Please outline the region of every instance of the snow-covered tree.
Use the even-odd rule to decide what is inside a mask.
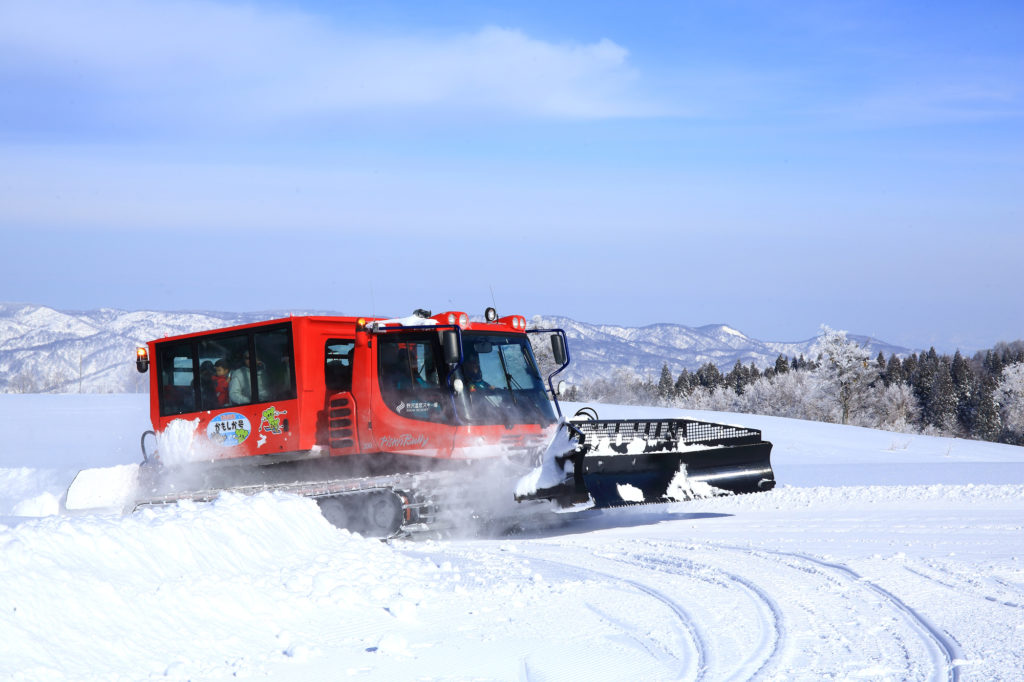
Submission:
[[[11,378],[7,385],[7,391],[14,393],[34,393],[38,391],[37,384],[35,378],[28,370],[23,370]]]
[[[840,424],[849,424],[851,413],[862,407],[870,385],[877,376],[877,368],[871,361],[871,356],[867,349],[848,339],[845,331],[834,330],[823,324],[819,339],[814,348],[818,366],[818,373],[827,393],[838,408]]]
[[[739,397],[731,388],[724,385],[720,385],[713,388],[697,387],[685,401],[685,407],[692,409],[702,410],[735,412],[740,411]]]
[[[1004,366],[1002,376],[995,389],[994,400],[998,408],[1003,427],[1012,432],[1015,440],[1021,440],[1024,436],[1024,361]]]
[[[531,334],[529,338],[538,369],[542,377],[546,379],[548,375],[558,369],[559,365],[554,360],[553,352],[549,342],[549,337],[545,335]]]
[[[912,432],[916,430],[915,425],[919,423],[921,411],[918,401],[911,388],[906,383],[895,383],[877,390],[876,400],[872,404],[875,413],[872,419],[872,426],[896,432]]]

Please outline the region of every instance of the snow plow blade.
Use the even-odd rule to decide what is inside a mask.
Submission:
[[[67,490],[63,503],[64,509],[69,512],[97,511],[130,512],[134,507],[139,478],[140,468],[138,464],[126,464],[108,467],[84,469],[78,473]]]
[[[576,489],[584,488],[598,508],[636,504],[671,502],[718,495],[750,493],[770,490],[776,484],[770,461],[772,443],[762,440],[760,430],[687,419],[659,420],[594,420],[573,423],[580,444],[573,458]]]

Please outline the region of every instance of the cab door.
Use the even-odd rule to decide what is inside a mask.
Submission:
[[[374,450],[436,458],[450,458],[456,428],[451,395],[447,387],[444,365],[437,332],[384,332],[374,337],[376,380],[374,388],[373,431]]]

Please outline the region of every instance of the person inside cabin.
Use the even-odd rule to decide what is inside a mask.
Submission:
[[[214,404],[217,406],[224,406],[228,404],[228,398],[230,370],[225,359],[219,359],[213,365],[213,374],[211,378],[212,383]]]
[[[478,355],[473,354],[469,354],[464,358],[463,369],[463,375],[465,379],[465,386],[471,392],[476,390],[492,388],[483,378]]]
[[[207,359],[201,363],[200,368],[199,381],[201,394],[201,401],[203,406],[209,405],[213,402],[214,384],[213,386],[214,364]]]
[[[392,386],[397,390],[406,391],[411,388],[413,384],[410,369],[408,350],[404,348],[396,348],[393,357],[389,359],[386,374],[390,381]]]
[[[262,396],[265,389],[265,366],[257,359],[251,358],[248,349],[243,354],[242,364],[237,368],[231,371],[229,380],[228,397],[231,405],[244,405],[252,402],[251,387],[251,369],[255,367],[257,376],[257,389]]]

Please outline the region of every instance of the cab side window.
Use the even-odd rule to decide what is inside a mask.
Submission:
[[[254,333],[254,344],[256,351],[256,361],[253,368],[257,373],[258,402],[266,402],[292,399],[296,397],[295,377],[293,369],[293,354],[290,328],[280,328],[266,331],[258,331]]]
[[[353,339],[331,339],[326,343],[325,352],[325,383],[328,393],[334,393],[351,390],[352,383],[353,357],[355,344]]]
[[[163,416],[182,414],[196,410],[194,371],[195,357],[192,343],[185,343],[165,347],[160,350],[158,358],[160,393],[160,412]]]
[[[435,335],[410,336],[386,335],[378,338],[378,372],[381,395],[391,410],[404,417],[424,421],[446,421],[450,412],[451,400],[447,392],[442,389],[438,367],[438,349]]]

